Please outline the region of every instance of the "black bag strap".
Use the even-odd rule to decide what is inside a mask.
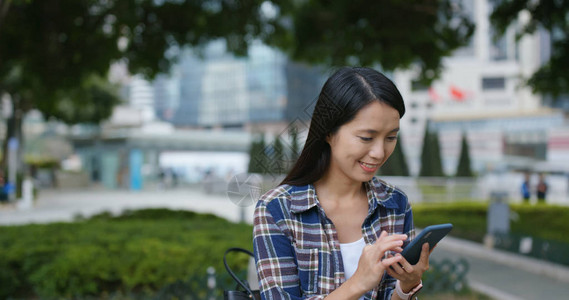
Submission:
[[[230,268],[227,263],[226,257],[228,253],[233,252],[240,252],[245,253],[252,257],[254,257],[253,253],[245,249],[241,248],[234,247],[226,250],[226,251],[223,258],[224,265],[227,271],[232,278],[237,282],[239,286],[243,287],[252,298],[253,296],[253,292],[250,288],[248,284],[246,284],[240,280]]]

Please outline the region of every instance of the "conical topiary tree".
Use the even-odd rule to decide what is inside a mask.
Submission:
[[[285,167],[286,163],[284,154],[283,145],[278,135],[274,137],[274,141],[272,147],[272,154],[270,157],[271,162],[270,164],[271,168],[270,173],[281,174],[285,173],[286,171]]]
[[[300,148],[298,142],[298,131],[296,127],[293,126],[289,129],[290,145],[289,165],[287,166],[287,170],[293,167],[300,154]]]
[[[421,157],[421,166],[419,176],[426,177],[441,177],[445,175],[442,168],[442,163],[440,153],[440,148],[438,138],[438,134],[435,132],[430,132],[429,128],[429,124],[427,122],[423,141],[423,145]]]
[[[409,176],[409,171],[403,149],[402,140],[401,136],[399,136],[397,143],[393,152],[389,158],[382,167],[378,170],[377,175],[393,176]]]
[[[442,165],[442,163],[440,145],[438,134],[438,132],[431,132],[431,136],[433,147],[432,157],[433,163],[432,167],[433,167],[433,176],[441,177],[445,176]]]
[[[462,137],[461,146],[461,150],[458,164],[456,173],[455,177],[474,177],[471,167],[469,151],[469,146],[468,141],[466,137],[466,134],[463,133]]]
[[[265,147],[264,134],[261,134],[260,138],[252,141],[251,146],[249,152],[250,158],[248,168],[248,173],[266,173],[266,168],[268,159],[266,154],[264,153]]]

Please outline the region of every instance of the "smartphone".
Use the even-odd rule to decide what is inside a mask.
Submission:
[[[405,246],[401,254],[411,265],[415,265],[419,260],[422,249],[422,245],[427,242],[429,243],[429,249],[431,249],[443,238],[451,231],[453,225],[449,223],[441,224],[428,226],[422,230],[420,234],[413,239],[407,246]]]

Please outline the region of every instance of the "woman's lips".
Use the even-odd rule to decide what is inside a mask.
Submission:
[[[379,164],[371,164],[359,161],[359,163],[363,170],[367,172],[374,172],[379,168]]]

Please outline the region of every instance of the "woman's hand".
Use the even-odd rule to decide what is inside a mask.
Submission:
[[[359,260],[357,269],[353,276],[349,280],[358,288],[358,292],[364,293],[376,287],[380,282],[383,276],[384,272],[404,259],[401,255],[393,256],[383,259],[387,251],[401,252],[403,243],[407,238],[407,236],[402,234],[396,234],[388,236],[387,231],[382,231],[378,240],[372,245],[368,245],[363,249],[362,254]]]
[[[431,252],[429,249],[429,244],[425,242],[422,246],[422,249],[419,261],[414,265],[412,265],[403,258],[399,253],[394,256],[388,256],[391,258],[395,258],[399,257],[400,259],[398,263],[392,264],[390,268],[387,269],[387,273],[391,276],[399,280],[401,285],[402,292],[408,292],[420,283],[423,273],[429,269],[429,256]]]

